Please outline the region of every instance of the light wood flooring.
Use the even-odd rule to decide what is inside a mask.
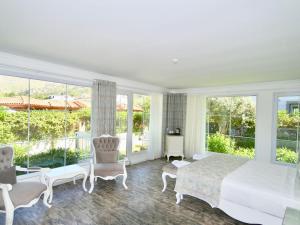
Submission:
[[[133,166],[128,166],[128,178],[127,183],[129,190],[124,190],[120,178],[116,181],[108,181],[98,180],[92,195],[82,191],[81,180],[74,185],[72,182],[55,187],[52,208],[48,209],[43,205],[41,200],[37,205],[30,208],[16,209],[14,225],[90,225],[94,224],[105,225],[148,225],[153,224],[200,225],[242,225],[243,223],[236,221],[228,216],[220,210],[211,208],[207,203],[192,197],[185,196],[183,201],[178,205],[175,204],[176,198],[173,190],[175,183],[173,179],[168,179],[168,189],[162,194],[161,168],[167,163],[164,159],[144,162]],[[0,224],[4,224],[4,214],[0,214]],[[86,186],[89,187],[89,181]]]

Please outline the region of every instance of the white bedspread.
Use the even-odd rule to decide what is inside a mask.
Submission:
[[[300,186],[295,185],[296,169],[291,167],[273,164],[267,164],[251,160],[246,163],[225,177],[222,183],[221,194],[220,198],[231,202],[264,212],[280,218],[284,217],[285,208],[288,206],[300,209]]]

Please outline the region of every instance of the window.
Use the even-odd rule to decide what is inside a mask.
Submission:
[[[149,136],[150,114],[150,108],[151,100],[150,96],[144,95],[134,94],[133,97],[133,115],[132,122],[133,120],[132,137],[132,152],[139,152],[144,150],[148,150],[149,144]]]
[[[256,96],[236,96],[234,97],[211,97],[207,98],[207,128],[206,143],[208,151],[219,152],[248,157],[249,158],[254,158],[255,154],[255,135],[256,113]]]
[[[12,145],[14,148],[14,163],[23,167],[36,166],[49,167],[53,168],[76,163],[89,157],[90,150],[90,140],[91,88],[44,81],[4,76],[0,76],[0,145]]]
[[[282,96],[277,98],[277,123],[276,154],[276,161],[295,164],[298,160],[299,146],[299,135],[300,115],[299,111],[300,101],[300,96]]]
[[[119,160],[122,160],[125,156],[126,158],[127,153],[126,148],[127,150],[127,135],[128,111],[128,99],[127,95],[122,95],[118,94],[117,96],[116,103],[116,131],[117,135],[120,139],[119,154]]]

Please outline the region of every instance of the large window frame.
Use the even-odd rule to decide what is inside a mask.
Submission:
[[[255,97],[256,101],[255,102],[255,121],[257,121],[258,110],[259,110],[257,106],[258,106],[259,97],[259,93],[255,92],[240,92],[236,93],[231,93],[229,94],[225,93],[215,94],[205,95],[206,99],[206,103],[205,124],[205,150],[208,151],[208,140],[209,130],[207,122],[208,110],[208,98],[213,98],[232,97]],[[254,140],[254,158],[252,159],[256,159],[257,155],[257,124],[255,125]],[[229,135],[225,135],[231,137],[231,135],[229,131]]]
[[[64,129],[65,131],[63,137],[59,138],[59,139],[63,140],[64,143],[63,166],[66,166],[66,160],[67,142],[73,141],[70,139],[74,139],[77,144],[77,138],[78,142],[82,143],[83,138],[78,138],[76,137],[66,133],[66,122],[70,112],[71,111],[67,110],[67,106],[70,100],[67,98],[72,96],[68,94],[68,88],[72,86],[73,89],[78,87],[79,88],[91,88],[91,86],[89,85],[83,84],[79,84],[79,82],[67,82],[57,81],[54,79],[43,79],[32,76],[13,76],[1,73],[0,76],[10,77],[13,79],[25,79],[28,84],[26,89],[28,92],[28,102],[30,102],[32,97],[31,95],[32,91],[32,82],[50,82],[56,85],[61,85],[65,89],[64,94],[60,97],[64,96],[64,99],[62,100],[65,104],[65,106],[63,110],[59,110],[65,114],[64,119],[64,124],[65,128]],[[26,143],[27,141],[28,148],[26,152],[26,166],[28,167],[32,166],[30,160],[30,155],[29,157],[30,152],[29,145],[35,142],[29,139],[33,131],[30,130],[31,122],[30,118],[32,113],[34,109],[29,106],[28,105],[28,109],[26,110],[28,117],[27,123],[28,127],[27,132],[27,138]],[[8,143],[9,144],[15,144],[15,140],[14,142]],[[86,137],[84,138],[89,138],[89,143],[90,141],[90,137]],[[89,97],[90,101],[91,99],[91,95]],[[2,145],[8,145],[4,143],[3,143]],[[90,157],[88,156],[87,155],[87,159]],[[88,160],[84,160],[87,162],[88,162]],[[75,129],[74,132],[76,132]],[[90,124],[91,120],[89,123]],[[43,141],[45,140],[40,140]],[[91,89],[90,92],[91,93]]]
[[[300,96],[300,92],[298,91],[293,91],[289,92],[275,92],[273,95],[273,102],[272,129],[272,140],[271,159],[272,163],[285,166],[295,167],[298,165],[297,164],[285,162],[277,160],[277,135],[278,123],[277,125],[278,119],[278,101],[280,97],[299,96]]]

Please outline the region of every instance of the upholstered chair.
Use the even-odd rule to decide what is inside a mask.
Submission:
[[[13,148],[8,146],[0,147],[0,212],[6,213],[6,225],[12,225],[14,217],[14,210],[18,208],[25,207],[30,207],[36,203],[37,203],[41,196],[44,195],[43,202],[47,207],[51,207],[47,202],[50,193],[45,181],[44,172],[49,171],[46,168],[42,169],[35,168],[30,169],[13,166]],[[41,182],[16,182],[16,170],[26,172],[37,172],[37,171],[41,172]]]
[[[126,163],[127,159],[126,158],[122,161],[118,161],[118,157],[119,149],[118,151],[120,141],[118,137],[112,136],[101,136],[99,137],[93,138],[92,142],[93,152],[93,160],[91,160],[90,175],[90,179],[91,187],[89,193],[93,191],[94,186],[94,182],[97,181],[98,177],[104,180],[111,180],[115,179],[120,176],[123,176],[123,185],[126,190],[127,188],[125,183],[127,178]]]

